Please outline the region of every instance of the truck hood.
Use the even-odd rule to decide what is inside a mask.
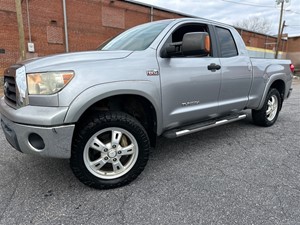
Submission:
[[[23,61],[22,64],[26,66],[26,70],[29,71],[43,68],[47,67],[48,68],[55,65],[71,63],[75,63],[91,61],[96,61],[107,60],[120,59],[128,57],[132,52],[133,51],[87,51],[85,52],[66,53],[62,54],[52,55],[44,57],[40,57],[27,60]]]

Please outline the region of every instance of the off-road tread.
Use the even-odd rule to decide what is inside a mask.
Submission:
[[[272,126],[276,121],[278,117],[282,102],[281,103],[281,98],[279,93],[277,89],[273,88],[271,89],[270,89],[266,97],[263,107],[259,110],[252,110],[252,117],[254,124],[255,124],[259,126],[268,127]],[[278,108],[277,113],[275,117],[272,121],[269,121],[267,118],[266,112],[268,105],[268,101],[272,95],[276,95],[278,100]]]
[[[120,187],[125,185],[137,178],[139,174],[143,171],[147,163],[149,156],[150,146],[150,142],[147,133],[144,128],[136,119],[129,115],[125,113],[121,112],[113,112],[110,111],[106,112],[102,112],[93,114],[90,118],[85,121],[77,128],[73,138],[73,142],[72,147],[70,163],[71,168],[75,176],[83,183],[88,186],[98,189],[110,189]],[[114,179],[110,180],[106,180],[98,178],[91,174],[86,168],[83,161],[83,152],[85,145],[87,141],[93,134],[107,127],[119,127],[127,130],[130,129],[130,133],[134,135],[138,143],[139,149],[139,153],[137,161],[131,170],[126,174],[121,177]]]

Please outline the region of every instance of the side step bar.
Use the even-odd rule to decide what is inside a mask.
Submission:
[[[241,115],[236,115],[234,116],[221,118],[221,120],[216,120],[203,122],[198,124],[194,124],[189,126],[187,126],[177,129],[170,130],[164,133],[163,136],[169,138],[175,138],[179,137],[193,133],[211,128],[226,124],[240,120],[245,119],[247,115],[243,114]]]

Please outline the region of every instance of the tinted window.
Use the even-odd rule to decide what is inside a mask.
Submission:
[[[220,44],[221,54],[222,57],[230,57],[237,56],[238,54],[236,46],[233,38],[230,31],[226,29],[218,27],[216,27],[217,35]]]
[[[190,24],[191,25],[186,25],[179,28],[175,30],[172,34],[172,42],[181,42],[183,38],[184,34],[194,32],[208,32],[207,26],[206,25]]]

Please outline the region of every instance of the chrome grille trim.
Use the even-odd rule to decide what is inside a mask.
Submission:
[[[15,77],[13,76],[8,75],[10,74],[5,73],[4,76],[4,94],[6,103],[11,106],[15,108],[16,108],[16,101],[17,103],[16,96],[16,86]]]
[[[22,67],[22,65],[17,65],[14,65],[4,71],[4,98],[6,103],[10,106],[16,109],[17,108],[24,106],[25,105],[20,104],[20,101],[19,96],[20,96],[17,83],[16,80],[16,70]]]

